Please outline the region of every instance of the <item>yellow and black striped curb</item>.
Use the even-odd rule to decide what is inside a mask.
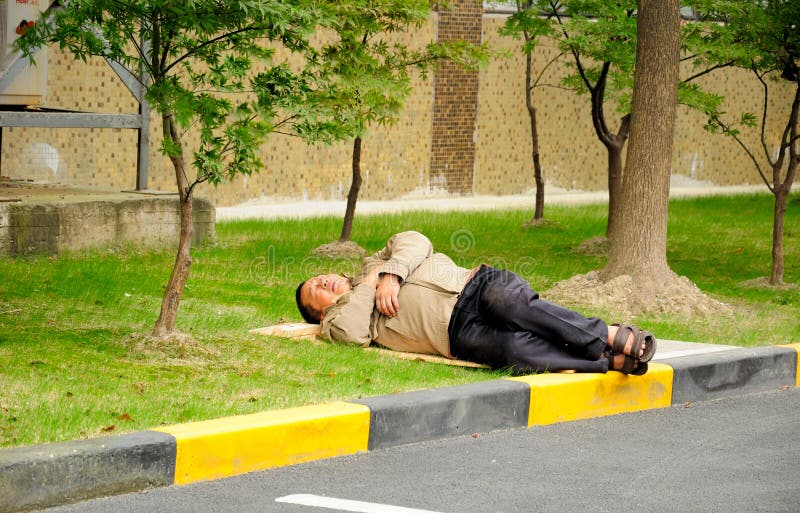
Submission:
[[[353,454],[397,445],[501,429],[520,428],[657,408],[791,386],[800,386],[799,344],[727,351],[669,359],[651,365],[648,374],[638,377],[612,372],[605,374],[546,374],[504,379],[467,385],[281,410],[166,427],[156,430],[89,440],[0,450],[0,513],[16,512],[153,487],[186,484],[331,457]]]

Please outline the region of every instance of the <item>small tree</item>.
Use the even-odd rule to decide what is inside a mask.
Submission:
[[[707,128],[712,131],[719,131],[733,138],[752,161],[761,178],[774,197],[770,285],[783,284],[784,270],[784,220],[788,199],[800,162],[800,29],[800,4],[797,0],[743,1],[728,1],[710,0],[696,4],[705,17],[713,22],[697,28],[695,35],[709,45],[704,64],[722,66],[732,65],[750,71],[760,84],[762,104],[759,120],[751,113],[745,113],[735,122],[724,119],[725,115],[717,110],[710,112]],[[776,111],[785,111],[779,139],[770,142],[766,130],[768,119],[777,117]],[[760,150],[753,149],[740,136],[741,127],[755,127],[760,124],[759,138]],[[775,101],[769,92],[776,89],[786,91],[787,85],[789,92],[785,97],[788,101]],[[761,159],[756,156],[761,151]]]
[[[545,187],[540,159],[539,140],[537,121],[537,109],[533,100],[534,89],[550,65],[562,56],[560,55],[546,64],[534,80],[533,52],[541,42],[542,38],[552,36],[554,31],[552,15],[544,16],[540,14],[550,6],[550,2],[542,0],[537,1],[529,0],[524,2],[516,0],[517,12],[511,16],[500,30],[501,34],[522,40],[522,50],[525,55],[526,61],[524,92],[526,108],[529,115],[531,134],[531,155],[534,171],[534,178],[536,186],[535,208],[533,218],[528,222],[534,224],[544,218],[544,201]]]
[[[462,42],[434,43],[422,44],[419,48],[413,49],[398,41],[390,42],[387,38],[423,24],[430,16],[430,2],[426,0],[370,0],[365,2],[332,3],[331,8],[338,22],[332,25],[335,35],[332,42],[322,47],[320,63],[323,76],[330,77],[329,92],[336,107],[337,119],[354,134],[351,168],[352,178],[339,242],[350,242],[358,196],[363,180],[361,172],[361,158],[363,140],[370,125],[389,125],[395,122],[411,90],[411,72],[415,70],[424,76],[439,60],[447,58],[464,67],[476,67],[487,58],[485,49]]]
[[[600,0],[573,0],[564,2],[550,1],[550,12],[558,19],[562,47],[572,55],[575,72],[565,78],[564,84],[581,94],[588,93],[590,98],[592,125],[598,138],[607,151],[607,178],[609,198],[606,236],[610,237],[616,227],[620,204],[623,171],[622,154],[630,130],[630,93],[633,83],[636,46],[636,1],[626,0],[618,2],[607,2]],[[620,117],[616,129],[611,126],[606,111],[606,99],[616,100]]]
[[[336,39],[322,49],[323,65],[332,78],[332,93],[337,99],[340,118],[349,125],[354,133],[351,167],[352,177],[339,242],[350,241],[358,196],[363,180],[361,170],[361,153],[363,138],[370,124],[388,125],[394,122],[410,92],[410,80],[409,69],[419,60],[419,56],[400,43],[390,44],[383,37],[421,25],[427,18],[430,11],[428,0],[400,2],[393,0],[380,0],[362,3],[343,4],[333,7],[340,10],[338,17],[342,22],[335,24]]]
[[[306,40],[318,23],[333,20],[321,4],[309,1],[283,2],[272,0],[196,0],[189,2],[170,0],[155,2],[140,0],[71,0],[19,39],[20,48],[29,55],[45,44],[56,43],[84,61],[88,56],[102,56],[126,66],[130,70],[145,69],[148,75],[140,78],[147,91],[147,99],[161,117],[163,138],[162,150],[173,165],[180,206],[180,235],[176,257],[153,334],[161,337],[173,333],[180,301],[191,267],[192,201],[195,187],[204,182],[219,183],[240,174],[249,174],[261,169],[258,148],[267,135],[276,129],[310,138],[329,138],[343,135],[337,124],[320,118],[324,102],[314,93],[320,79],[302,66],[294,69],[276,58],[276,51],[300,55],[300,62],[313,61],[313,51]],[[187,146],[188,132],[199,137],[191,162],[195,173],[190,172]],[[254,62],[259,62],[259,72],[254,71]]]

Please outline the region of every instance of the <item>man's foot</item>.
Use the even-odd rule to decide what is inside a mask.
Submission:
[[[644,375],[648,370],[648,363],[640,361],[630,356],[622,354],[615,354],[606,355],[609,363],[609,371],[613,370],[628,375]]]
[[[608,346],[612,349],[612,353],[627,355],[643,362],[647,362],[651,360],[655,353],[656,347],[656,339],[651,333],[640,329],[636,325],[616,324],[608,327],[609,331],[608,340]]]

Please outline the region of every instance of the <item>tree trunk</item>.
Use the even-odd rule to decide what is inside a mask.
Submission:
[[[160,314],[153,331],[153,335],[160,337],[167,336],[175,332],[175,324],[180,302],[189,274],[192,259],[190,255],[190,250],[193,233],[192,189],[188,185],[181,141],[172,113],[167,112],[162,115],[163,132],[165,140],[171,140],[180,150],[175,154],[170,156],[175,172],[180,204],[180,234],[177,253],[172,272],[163,297]]]
[[[775,190],[774,212],[773,223],[772,254],[772,264],[771,273],[769,281],[770,285],[778,285],[783,284],[784,266],[783,241],[784,225],[785,214],[787,207],[788,189],[784,187],[780,187]]]
[[[532,147],[532,158],[534,169],[534,176],[536,187],[535,207],[533,221],[537,221],[543,219],[544,213],[544,183],[540,161],[539,142],[537,124],[537,113],[532,98],[532,52],[528,51],[526,55],[526,71],[525,86],[526,104],[530,120]]]
[[[622,184],[619,212],[610,245],[608,264],[603,271],[603,278],[609,279],[626,274],[633,276],[642,301],[655,298],[656,287],[673,275],[669,269],[666,257],[666,245],[669,181],[672,153],[673,131],[676,110],[680,39],[680,4],[678,0],[639,0],[637,25],[638,37],[632,107],[630,140]]]
[[[347,204],[341,234],[339,240],[341,242],[346,242],[350,240],[353,225],[354,217],[359,191],[363,181],[362,179],[360,166],[361,152],[361,145],[362,141],[361,137],[356,137],[353,144],[352,163],[352,179],[347,198]]]
[[[773,184],[772,191],[775,197],[773,223],[772,260],[772,267],[769,281],[770,285],[779,285],[783,283],[784,265],[783,240],[784,230],[784,221],[789,193],[793,184],[797,169],[800,164],[800,156],[797,151],[798,123],[800,116],[800,84],[798,84],[786,128],[784,134],[789,136],[790,144],[781,151],[788,152],[787,172],[783,180],[781,180],[781,173],[784,161],[787,156],[784,152],[773,165]]]
[[[623,175],[622,152],[629,135],[630,121],[630,114],[621,117],[619,129],[615,135],[605,122],[604,103],[605,90],[611,62],[604,62],[600,76],[593,88],[586,82],[587,87],[591,92],[591,109],[593,125],[596,135],[606,148],[608,163],[607,174],[609,201],[608,206],[608,216],[606,231],[606,238],[611,238],[618,218]]]
[[[606,232],[606,237],[610,239],[616,227],[620,203],[622,184],[623,169],[622,160],[622,150],[626,140],[622,140],[620,144],[610,144],[606,145],[608,161],[608,191],[609,195],[608,212],[608,216]]]

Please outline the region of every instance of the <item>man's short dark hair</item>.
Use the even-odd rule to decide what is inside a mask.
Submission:
[[[302,287],[307,282],[303,281],[298,286],[296,290],[296,305],[301,315],[307,323],[316,324],[320,324],[321,316],[322,313],[314,309],[303,304],[301,298]]]

